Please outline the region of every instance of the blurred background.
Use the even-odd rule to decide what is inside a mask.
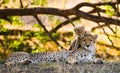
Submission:
[[[0,60],[4,60],[5,59],[13,52],[23,51],[31,53],[38,52],[45,52],[49,51],[51,52],[55,51],[59,51],[59,47],[55,44],[55,42],[51,40],[42,27],[37,23],[36,19],[32,16],[9,16],[9,19],[0,19]],[[92,34],[97,34],[98,36],[96,44],[96,53],[97,57],[101,58],[107,61],[120,61],[120,27],[113,24],[114,25],[110,25],[111,29],[106,26],[103,25],[104,30],[95,22],[81,18],[73,22],[76,25],[86,26],[84,28]],[[14,9],[15,8],[21,8],[21,4],[20,1],[22,1],[23,6],[24,8],[43,7],[47,7],[63,9],[68,9],[73,7],[80,3],[86,2],[90,3],[109,2],[115,2],[116,0],[0,0],[0,9],[5,9],[10,8]],[[68,50],[71,41],[74,37],[73,34],[73,25],[70,23],[69,23],[65,25],[60,27],[61,28],[54,31],[52,31],[52,35],[58,42],[61,45],[67,50]],[[53,30],[55,27],[67,20],[63,17],[52,15],[42,14],[40,15],[39,16],[39,20],[40,19],[47,29],[49,31]],[[115,16],[116,14],[116,13],[112,7],[113,6],[107,5],[105,5],[98,7],[107,11],[103,13],[100,14],[103,16],[110,18],[114,18],[119,19],[119,16]],[[83,7],[79,9],[85,12],[89,12],[92,8],[88,7]],[[118,9],[118,11],[120,11],[119,6]],[[96,13],[93,13],[93,15],[96,15]],[[103,24],[102,22],[101,25]],[[110,30],[112,29],[113,31]],[[114,34],[113,32],[114,30]]]

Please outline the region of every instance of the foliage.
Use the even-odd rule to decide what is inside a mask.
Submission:
[[[47,0],[33,0],[33,4],[36,5],[46,6],[47,4]]]
[[[24,25],[24,24],[20,18],[22,17],[19,16],[13,16],[9,17],[10,21],[12,21],[12,25]]]
[[[2,4],[10,3],[9,2],[10,0],[3,0]]]
[[[109,17],[112,17],[113,15],[117,15],[116,14],[112,6],[108,5],[105,5],[106,13]]]
[[[38,43],[45,44],[45,42],[49,41],[50,40],[49,38],[44,32],[38,24],[34,24],[33,28],[39,29],[41,30],[37,31],[32,30],[34,31],[28,30],[29,31],[25,30],[15,29],[10,27],[9,29],[5,27],[6,25],[10,24],[10,26],[15,27],[13,26],[18,27],[24,27],[24,25],[25,25],[23,21],[22,21],[20,16],[11,16],[6,19],[5,20],[1,19],[0,20],[0,36],[4,38],[0,38],[3,42],[4,44],[1,43],[0,46],[0,54],[1,54],[0,58],[5,54],[4,52],[5,50],[6,54],[10,54],[8,53],[18,51],[34,52],[41,52],[46,51],[44,47],[40,47],[42,46]],[[11,3],[16,4],[17,3],[18,5],[15,6],[14,4],[14,7],[12,8],[19,6],[19,3],[18,2],[20,1],[16,0],[4,0],[2,1],[1,1],[2,6],[7,6],[11,7],[10,5]],[[33,2],[32,5],[36,5],[45,6],[47,5],[47,0],[31,0],[30,2]],[[35,39],[39,41],[37,43],[34,39],[33,41],[33,38],[37,38]],[[25,1],[21,0],[23,3],[24,6],[24,1],[26,3]],[[4,46],[7,47],[7,51],[6,48],[4,48]],[[30,1],[26,0],[27,1],[29,2]],[[43,37],[44,35],[44,39]]]

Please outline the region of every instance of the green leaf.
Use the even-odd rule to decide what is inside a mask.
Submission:
[[[16,26],[17,25],[24,25],[24,23],[22,21],[20,16],[11,16],[9,17],[12,22],[12,25]]]
[[[23,35],[27,36],[31,36],[31,32],[27,32]]]
[[[14,3],[16,0],[13,0]]]
[[[105,2],[110,2],[112,0],[102,0]]]
[[[37,48],[36,50],[32,50],[32,53],[41,52],[45,52],[47,50],[44,48]]]
[[[59,36],[59,34],[57,33],[53,33],[52,35],[56,40]]]
[[[9,2],[10,0],[3,0],[2,4],[10,3]]]
[[[112,6],[108,5],[105,5],[106,13],[109,17],[112,17],[113,15],[117,15],[116,14]]]
[[[42,0],[33,0],[33,4],[35,5],[39,5],[41,1]]]
[[[48,4],[47,1],[48,0],[41,0],[42,2],[41,1],[41,6],[46,6]]]
[[[61,23],[60,19],[57,19],[55,24],[57,25]]]
[[[9,22],[2,19],[0,19],[0,25],[4,25],[8,23]]]
[[[40,27],[40,25],[38,24],[34,24],[33,27],[36,28]]]
[[[48,4],[47,1],[48,0],[33,0],[33,4],[35,5],[46,6]]]
[[[86,0],[86,2],[90,2],[90,0]]]

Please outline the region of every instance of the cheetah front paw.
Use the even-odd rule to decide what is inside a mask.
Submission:
[[[101,59],[93,61],[93,64],[103,64],[104,63],[103,60],[99,60]]]

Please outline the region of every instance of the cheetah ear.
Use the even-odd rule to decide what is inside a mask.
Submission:
[[[97,39],[98,35],[96,33],[95,35],[93,35],[95,41]]]

